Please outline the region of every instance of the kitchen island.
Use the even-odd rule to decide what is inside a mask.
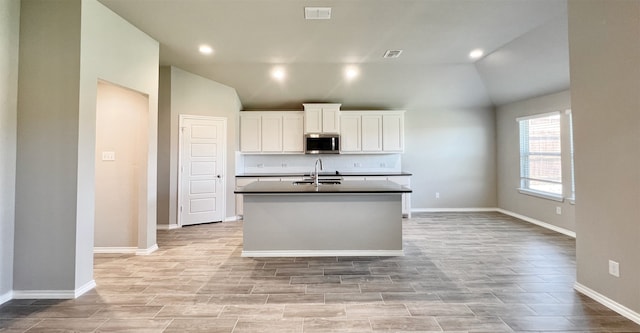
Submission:
[[[394,256],[403,255],[402,246],[402,194],[412,192],[407,187],[386,181],[343,181],[339,184],[296,184],[290,181],[266,182],[253,182],[234,192],[244,195],[243,256],[253,257],[330,256]]]

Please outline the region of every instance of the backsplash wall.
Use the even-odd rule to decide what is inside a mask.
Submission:
[[[365,155],[339,154],[305,155],[301,154],[291,155],[249,155],[236,152],[236,174],[259,174],[274,173],[278,174],[299,173],[308,173],[313,171],[315,162],[319,158],[321,158],[324,166],[323,172],[332,173],[336,171],[343,172],[397,172],[402,171],[401,160],[401,154],[377,154]]]

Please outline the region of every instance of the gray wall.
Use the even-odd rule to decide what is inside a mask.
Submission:
[[[0,304],[7,300],[11,294],[13,279],[13,252],[14,236],[15,190],[16,134],[18,67],[18,51],[20,4],[20,0],[0,0],[0,74],[0,125]]]
[[[575,231],[574,205],[567,200],[559,202],[519,193],[517,190],[520,186],[519,126],[516,118],[526,116],[570,109],[571,105],[569,90],[559,93],[538,97],[501,106],[496,109],[497,152],[498,160],[497,166],[498,202],[498,207],[511,212],[522,215],[572,231]],[[566,196],[570,195],[570,154],[563,154],[563,180]],[[569,142],[563,138],[563,152],[568,152]],[[556,207],[562,207],[562,215],[556,214]],[[567,116],[563,114],[563,121],[569,120]],[[564,128],[568,128],[568,124],[563,122]]]
[[[405,152],[402,157],[403,169],[412,173],[411,187],[415,190],[412,194],[412,209],[479,208],[496,208],[496,181],[495,166],[496,160],[495,143],[495,114],[492,108],[469,109],[465,108],[440,109],[426,108],[422,109],[407,110],[405,117]],[[440,199],[435,198],[435,192],[440,192]]]
[[[158,212],[167,215],[159,216],[158,223],[163,224],[177,224],[178,153],[179,125],[179,115],[197,115],[227,118],[227,126],[226,205],[226,218],[235,217],[235,196],[232,192],[235,188],[235,152],[238,148],[238,121],[241,105],[235,89],[190,73],[175,67],[161,69],[161,81],[160,85],[163,93],[170,91],[170,98],[161,100],[159,119],[161,126],[161,135],[159,140],[163,145],[159,147],[158,169],[160,174],[167,178],[159,182],[158,201],[159,205]],[[166,103],[170,104],[168,108]]]
[[[570,0],[568,6],[571,73],[571,99],[574,121],[576,188],[577,282],[635,311],[640,313],[640,261],[637,256],[640,251],[640,31],[640,1],[600,1]],[[608,263],[610,259],[620,263],[620,278],[608,275]]]
[[[94,0],[68,1],[32,0],[22,3],[20,33],[20,49],[18,110],[15,252],[14,259],[14,291],[21,296],[43,297],[55,293],[59,296],[70,297],[92,284],[93,271],[94,177],[96,96],[98,80],[103,79],[149,95],[149,161],[156,160],[156,146],[158,67],[159,44]],[[142,243],[149,247],[155,244],[155,163],[149,163],[147,195],[144,212]]]
[[[21,8],[17,148],[16,220],[15,241],[14,290],[75,290],[76,214],[79,92],[80,60],[80,0],[72,1],[24,1]]]

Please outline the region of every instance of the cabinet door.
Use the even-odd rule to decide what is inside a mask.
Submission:
[[[322,108],[322,133],[334,133],[336,134],[340,132],[340,110],[337,108]]]
[[[253,153],[257,153],[261,152],[261,115],[257,114],[242,114],[240,117],[240,150],[243,152]]]
[[[382,150],[382,115],[362,115],[362,152],[378,152]]]
[[[382,131],[383,143],[382,147],[385,152],[402,152],[404,148],[404,123],[402,114],[384,114],[383,117],[383,129]]]
[[[275,114],[271,115],[263,114],[261,127],[262,133],[261,137],[262,139],[262,152],[272,153],[275,152],[282,152],[282,126],[283,118],[281,114]]]
[[[362,150],[361,139],[361,115],[347,115],[343,114],[341,118],[341,129],[340,136],[341,152],[358,152]]]
[[[283,152],[298,153],[304,153],[304,138],[303,127],[304,117],[303,113],[296,113],[294,114],[284,114],[283,117]]]
[[[304,126],[304,133],[322,133],[322,108],[318,107],[313,107],[309,108],[305,107]]]

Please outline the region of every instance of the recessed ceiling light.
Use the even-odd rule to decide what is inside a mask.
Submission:
[[[387,50],[383,56],[383,58],[398,58],[401,54],[404,51],[400,50]]]
[[[213,53],[213,49],[211,46],[203,44],[199,46],[199,52],[202,54],[208,55]]]
[[[472,59],[478,59],[482,57],[484,55],[484,51],[481,49],[474,49],[469,53],[469,57]]]
[[[272,70],[271,75],[273,78],[279,81],[283,81],[286,75],[286,74],[283,68],[277,67]]]
[[[344,74],[346,79],[348,80],[352,80],[356,78],[359,74],[359,70],[357,67],[353,66],[349,66],[345,68]]]

